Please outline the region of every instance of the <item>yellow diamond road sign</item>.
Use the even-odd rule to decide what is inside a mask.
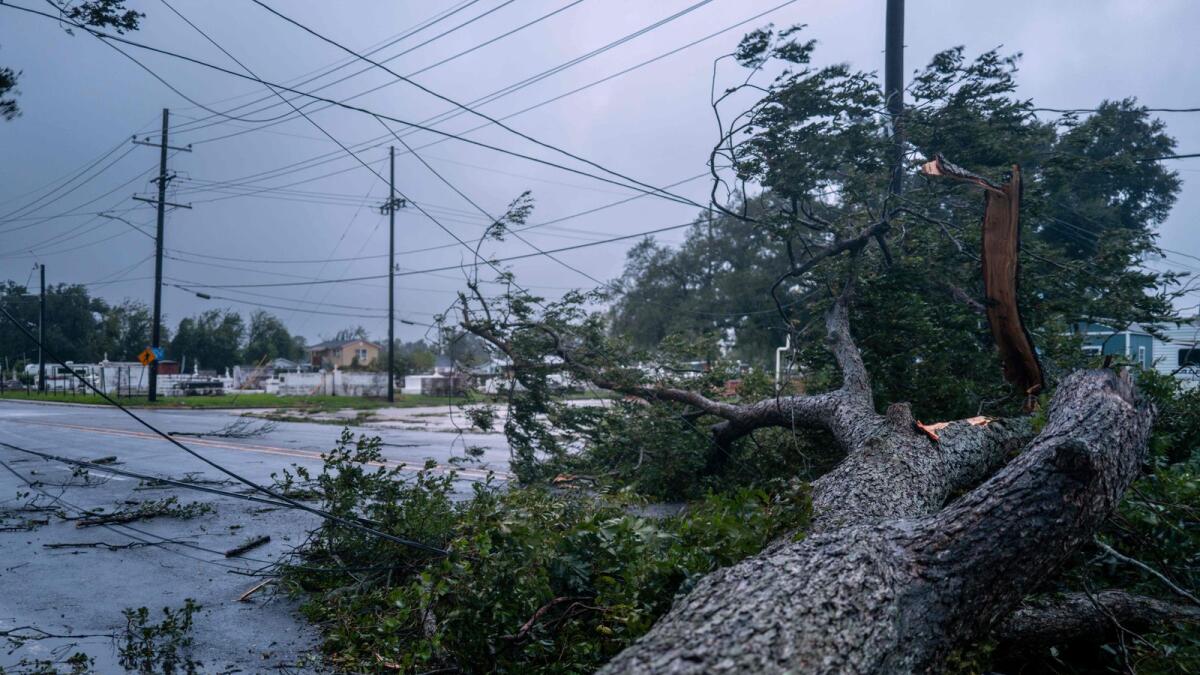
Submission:
[[[148,366],[154,361],[156,357],[154,352],[151,348],[147,347],[144,351],[139,354],[137,358],[144,366]]]

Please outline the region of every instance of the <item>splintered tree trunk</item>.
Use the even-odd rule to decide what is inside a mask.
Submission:
[[[981,635],[1012,613],[1018,603],[1094,532],[1134,478],[1143,459],[1153,411],[1137,399],[1129,381],[1110,371],[1077,372],[1062,382],[1051,405],[1045,428],[1031,440],[1028,426],[1015,423],[951,424],[937,441],[913,431],[905,409],[895,408],[882,417],[868,412],[836,434],[849,449],[844,463],[814,484],[814,533],[799,541],[778,541],[761,554],[706,577],[645,635],[606,666],[607,673],[718,672],[892,673],[937,671],[948,651]],[[1021,453],[988,479],[982,480],[1023,444]],[[970,490],[947,505],[947,500],[963,490]]]

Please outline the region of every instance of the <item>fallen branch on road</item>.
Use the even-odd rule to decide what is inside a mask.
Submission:
[[[169,497],[164,499],[150,502],[143,502],[133,509],[119,511],[108,514],[90,512],[84,517],[76,521],[76,528],[126,523],[160,517],[171,517],[183,519],[190,519],[215,511],[211,504],[196,502],[180,506],[177,497]]]
[[[263,535],[251,539],[243,543],[238,546],[226,551],[224,555],[226,558],[235,557],[266,544],[272,540],[269,535]]]

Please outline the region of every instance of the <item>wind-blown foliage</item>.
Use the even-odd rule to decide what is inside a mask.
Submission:
[[[881,100],[875,75],[844,66],[814,66],[815,42],[799,42],[795,30],[754,32],[743,41],[736,58],[750,69],[765,69],[777,63],[783,71],[764,88],[760,100],[728,123],[712,157],[723,166],[738,185],[761,185],[760,196],[744,199],[737,193],[720,215],[701,215],[677,251],[647,241],[630,251],[612,322],[614,332],[648,349],[669,335],[733,337],[732,355],[760,367],[767,366],[789,330],[797,334],[797,364],[818,384],[829,358],[807,331],[828,305],[828,285],[843,273],[836,263],[792,275],[815,253],[882,221],[881,247],[867,251],[852,323],[881,403],[908,400],[921,418],[945,419],[983,412],[1000,413],[1012,410],[980,312],[982,293],[978,259],[983,198],[976,190],[924,179],[915,172],[918,163],[939,153],[970,170],[999,180],[1012,164],[1021,164],[1024,179],[1021,296],[1025,322],[1056,376],[1075,361],[1073,345],[1062,338],[1074,321],[1093,320],[1115,326],[1171,320],[1173,274],[1157,274],[1141,264],[1156,253],[1155,228],[1167,215],[1181,185],[1176,174],[1149,158],[1171,153],[1174,143],[1162,124],[1131,99],[1101,103],[1094,115],[1039,118],[1032,103],[1015,95],[1018,57],[993,50],[969,60],[961,47],[940,52],[912,79],[903,125],[907,146],[903,196],[888,195],[891,120],[879,110]],[[780,310],[770,314],[772,287]],[[728,90],[717,103],[744,88]]]
[[[113,28],[118,34],[138,29],[144,14],[125,8],[125,0],[86,0],[79,2],[72,0],[50,0],[50,4],[58,10],[64,19],[82,25],[97,28]],[[0,119],[10,121],[22,114],[15,97],[18,92],[16,88],[21,72],[8,67],[0,67]],[[70,27],[63,28],[69,34],[73,33]]]
[[[438,475],[429,465],[414,476],[400,465],[369,466],[384,463],[379,438],[355,437],[346,430],[317,476],[300,470],[283,478],[283,489],[311,488],[324,509],[344,517],[369,517],[382,530],[449,550],[445,557],[400,547],[328,521],[312,534],[303,550],[304,563],[285,568],[285,582],[310,594],[304,612],[327,629],[323,650],[334,665],[347,672],[425,672],[447,667],[466,672],[530,672],[571,673],[591,671],[645,632],[676,596],[708,572],[756,552],[772,539],[805,524],[810,506],[803,484],[784,486],[773,492],[746,489],[708,496],[675,516],[659,519],[636,516],[637,500],[621,494],[603,495],[535,489],[504,490],[490,481],[475,483],[467,499],[454,498],[454,473]]]

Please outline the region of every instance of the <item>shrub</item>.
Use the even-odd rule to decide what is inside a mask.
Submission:
[[[805,484],[778,485],[774,491],[746,488],[706,495],[677,514],[657,519],[638,514],[646,506],[627,490],[604,494],[534,487],[502,489],[489,481],[476,483],[466,498],[454,493],[454,474],[436,475],[428,467],[408,477],[400,466],[367,468],[382,463],[378,438],[353,437],[346,431],[328,456],[321,474],[311,478],[323,507],[342,516],[370,518],[379,529],[449,550],[446,557],[410,549],[327,522],[311,535],[301,562],[284,570],[290,588],[309,593],[304,612],[325,629],[324,652],[335,666],[348,671],[460,669],[469,672],[579,672],[594,669],[639,636],[703,575],[755,553],[780,534],[804,527],[810,510]]]

